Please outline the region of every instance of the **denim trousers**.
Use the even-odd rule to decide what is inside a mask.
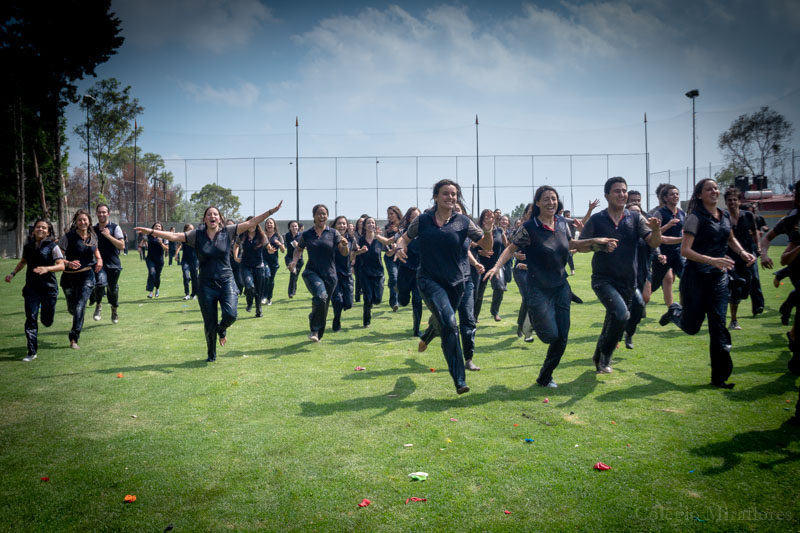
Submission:
[[[416,270],[406,268],[401,265],[398,269],[397,286],[397,300],[399,305],[404,307],[411,303],[413,316],[413,329],[414,335],[419,336],[419,332],[422,313],[422,298],[419,292],[416,279],[417,275]]]
[[[624,332],[628,321],[631,316],[630,307],[636,293],[635,280],[628,286],[607,280],[599,280],[592,283],[592,288],[600,301],[606,309],[605,318],[602,331],[598,340],[594,356],[594,360],[605,366],[609,366],[613,352]]]
[[[151,292],[155,289],[160,289],[161,273],[164,266],[163,260],[159,262],[146,258],[145,260],[148,270],[148,274],[146,286],[146,291]]]
[[[432,314],[432,324],[440,330],[442,350],[456,389],[466,385],[464,359],[459,340],[459,331],[456,319],[455,312],[459,305],[464,292],[464,284],[460,283],[454,286],[444,285],[424,276],[418,278],[418,286],[424,302]]]
[[[278,267],[276,266],[272,267],[265,265],[264,275],[264,279],[262,289],[259,293],[261,297],[271,301],[273,297],[275,283],[275,279],[277,275]]]
[[[398,276],[398,265],[394,260],[394,256],[388,256],[384,254],[383,260],[388,278],[389,294],[389,305],[392,307],[398,305],[397,284]]]
[[[514,280],[517,285],[521,295],[521,302],[517,319],[518,331],[522,331],[524,329],[525,321],[528,317],[526,300],[528,288],[528,271],[517,268],[513,268],[513,274]]]
[[[351,274],[346,274],[337,273],[337,284],[333,292],[332,299],[332,304],[334,311],[334,320],[339,320],[341,316],[342,311],[351,309],[353,305],[353,279]]]
[[[380,304],[382,297],[384,279],[383,275],[379,276],[370,276],[362,273],[363,307],[363,324],[366,326],[371,323],[371,310],[374,305]]]
[[[205,336],[207,345],[207,358],[212,361],[216,359],[216,347],[217,337],[222,338],[226,337],[228,327],[237,320],[237,306],[238,290],[233,277],[222,279],[200,279],[198,285],[198,301],[203,319]],[[221,321],[218,315],[218,306],[221,313]]]
[[[256,314],[261,314],[262,310],[261,295],[263,286],[265,279],[265,271],[266,267],[262,265],[255,267],[241,265],[240,272],[245,292],[247,307],[251,307],[255,299]]]
[[[185,295],[195,296],[197,292],[198,278],[198,266],[196,262],[191,262],[184,259],[181,264],[184,290]],[[191,282],[191,288],[189,287]]]
[[[108,269],[104,267],[95,275],[95,285],[93,299],[95,303],[101,303],[104,296],[107,296],[108,302],[112,307],[118,307],[119,290],[118,285],[118,281],[121,274],[121,269]]]
[[[534,330],[542,342],[548,345],[548,350],[537,380],[540,385],[546,386],[552,379],[553,372],[560,362],[567,345],[570,323],[571,288],[565,281],[561,286],[555,287],[541,288],[532,284],[528,284],[526,302],[529,319]]]
[[[64,291],[66,299],[68,312],[73,316],[73,324],[69,334],[69,340],[78,342],[84,321],[84,316],[87,303],[94,288],[95,275],[92,269],[83,272],[71,274],[62,274],[61,281],[61,286]]]
[[[41,309],[41,321],[43,326],[48,327],[52,325],[54,318],[58,295],[58,287],[40,287],[34,288],[25,286],[22,291],[25,304],[25,313],[26,317],[25,326],[25,335],[26,333],[28,355],[35,355],[38,350],[38,318],[39,312]]]
[[[709,351],[711,366],[711,382],[716,383],[724,382],[731,376],[733,365],[730,354],[731,346],[731,337],[726,325],[726,318],[729,299],[728,273],[719,271],[704,274],[691,266],[685,269],[680,284],[681,305],[673,304],[673,322],[682,330],[690,335],[697,334],[707,317],[710,340]]]
[[[322,339],[325,330],[328,310],[330,302],[330,297],[334,292],[337,282],[336,278],[321,277],[317,273],[306,269],[302,275],[303,279],[308,290],[312,297],[312,309],[309,315],[309,326],[312,334],[316,333],[318,338]]]

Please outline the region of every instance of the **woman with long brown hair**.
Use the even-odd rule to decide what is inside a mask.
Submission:
[[[262,300],[261,295],[265,277],[265,267],[262,250],[267,244],[267,237],[262,227],[258,225],[250,228],[239,236],[234,247],[233,259],[240,264],[240,274],[245,291],[246,301],[246,312],[251,312],[255,299],[256,313],[256,318],[262,317]],[[252,220],[252,215],[245,220]]]
[[[384,253],[383,260],[388,278],[389,294],[389,304],[394,312],[398,311],[397,285],[398,265],[394,260],[392,251],[388,249]],[[383,237],[393,239],[398,232],[403,218],[403,214],[399,207],[392,205],[387,208],[387,223],[384,227]]]
[[[272,300],[274,289],[275,280],[279,267],[279,260],[278,251],[287,252],[282,237],[278,231],[278,227],[276,221],[272,218],[268,218],[264,224],[264,230],[266,238],[266,245],[263,249],[264,262],[266,267],[262,294],[261,293],[262,304],[272,305]]]

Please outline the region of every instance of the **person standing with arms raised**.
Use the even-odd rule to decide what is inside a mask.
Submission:
[[[237,302],[238,290],[234,281],[230,258],[236,236],[250,230],[280,209],[282,205],[282,200],[277,206],[243,223],[225,226],[222,225],[223,219],[218,209],[214,206],[210,206],[205,210],[202,223],[197,229],[184,233],[173,233],[142,227],[134,229],[154,237],[187,244],[195,249],[199,264],[198,287],[198,301],[203,319],[207,350],[207,362],[216,362],[216,342],[218,337],[220,346],[225,346],[227,339],[227,328],[235,322],[237,317]],[[218,316],[218,306],[221,312],[221,320]]]
[[[104,294],[107,294],[108,301],[111,307],[111,323],[118,324],[118,307],[119,293],[118,282],[122,268],[119,256],[120,252],[125,246],[124,235],[119,225],[109,221],[109,208],[107,204],[99,204],[96,208],[98,223],[93,227],[98,239],[98,249],[104,266],[96,273],[95,286],[93,297],[96,306],[93,318],[96,322],[101,320],[102,301]]]
[[[350,247],[347,239],[334,229],[327,226],[328,210],[324,204],[318,204],[311,208],[315,226],[304,232],[298,237],[292,261],[289,266],[290,271],[296,271],[298,261],[302,256],[304,249],[308,249],[308,261],[302,275],[307,288],[312,296],[312,310],[309,316],[309,324],[310,328],[309,339],[313,342],[320,342],[325,332],[328,308],[337,283],[337,278],[334,255],[337,251],[343,256],[349,255]]]
[[[661,244],[660,221],[656,218],[646,219],[638,213],[627,210],[627,183],[623,177],[611,177],[604,184],[604,193],[609,207],[590,217],[580,234],[580,240],[596,238],[611,238],[617,241],[616,247],[608,253],[604,250],[595,252],[592,259],[591,286],[606,309],[604,325],[593,356],[597,373],[612,373],[611,358],[631,316],[630,309],[634,298],[642,299],[636,288],[637,278],[637,249],[639,238],[643,238],[652,249]],[[635,308],[644,310],[644,303],[639,300]]]
[[[455,213],[455,207],[461,199],[461,188],[455,181],[444,179],[435,184],[433,190],[434,208],[424,212],[415,219],[397,243],[395,255],[402,261],[408,259],[404,249],[412,239],[419,238],[420,265],[417,275],[418,286],[423,299],[441,330],[442,349],[458,395],[470,391],[466,383],[464,361],[459,340],[459,332],[455,314],[464,292],[465,275],[462,263],[467,258],[462,249],[467,239],[474,241],[484,250],[490,250],[493,244],[491,223],[481,230],[468,216]]]

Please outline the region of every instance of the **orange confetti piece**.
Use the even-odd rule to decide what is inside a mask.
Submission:
[[[128,494],[124,498],[124,502],[127,503],[131,503],[136,501],[136,497],[137,496]]]
[[[117,374],[116,377],[119,378],[123,378],[123,372],[122,374],[121,372]]]
[[[516,423],[512,425],[515,427],[517,427],[520,425]]]
[[[433,368],[428,369],[431,371],[429,372],[433,372],[437,371]]]

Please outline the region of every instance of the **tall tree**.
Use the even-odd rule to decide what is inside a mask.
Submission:
[[[232,194],[232,190],[215,184],[206,184],[198,191],[191,195],[190,200],[201,214],[209,206],[216,206],[220,211],[221,215],[227,219],[239,219],[240,217],[238,210],[241,206],[239,198]]]
[[[728,163],[735,167],[745,169],[753,175],[765,175],[767,171],[767,160],[772,158],[773,166],[780,161],[783,144],[790,141],[793,130],[793,126],[784,116],[768,107],[764,107],[751,114],[742,114],[732,123],[728,130],[721,134],[718,141],[718,145]]]
[[[133,124],[135,117],[143,112],[143,107],[139,105],[138,99],[130,96],[131,86],[122,87],[117,79],[111,78],[100,81],[86,92],[92,99],[85,98],[81,100],[81,108],[88,112],[88,144],[90,151],[94,156],[100,187],[98,194],[104,198],[108,197],[108,181],[115,154],[123,147],[133,143]],[[83,122],[75,126],[73,132],[81,138],[83,150],[87,148],[87,123]]]
[[[76,89],[73,81],[94,74],[95,66],[106,61],[122,43],[119,20],[110,11],[110,0],[83,1],[69,0],[34,2],[22,0],[8,0],[0,4],[0,62],[6,75],[0,87],[0,125],[0,210],[7,218],[11,210],[7,202],[28,207],[20,196],[27,186],[17,187],[20,181],[27,182],[26,176],[35,176],[33,157],[28,148],[39,146],[36,138],[48,143],[43,149],[37,149],[37,157],[46,191],[62,180],[62,152],[63,139],[61,123],[64,106],[75,99]],[[59,203],[59,215],[63,217],[63,196],[56,193],[48,200]],[[90,32],[74,31],[82,27],[92,28]],[[17,227],[17,231],[24,233],[25,228]],[[37,195],[33,195],[39,208]]]

